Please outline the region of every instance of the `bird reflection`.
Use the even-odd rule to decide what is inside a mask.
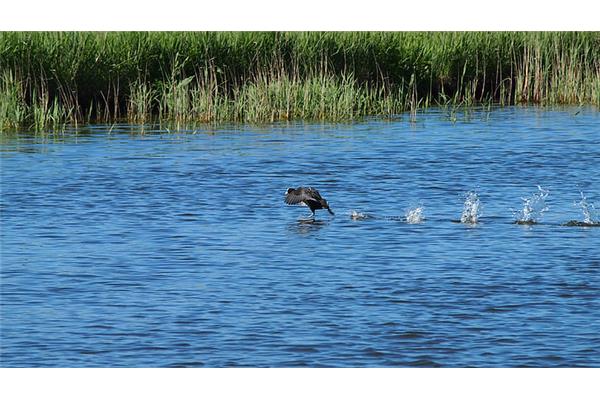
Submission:
[[[311,219],[300,219],[294,223],[288,224],[288,230],[292,233],[296,234],[305,235],[316,232],[328,224],[328,222],[324,221],[317,220]]]

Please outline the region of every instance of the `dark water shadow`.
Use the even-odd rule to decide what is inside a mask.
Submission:
[[[455,224],[459,224],[465,227],[470,228],[475,228],[480,227],[484,224],[483,223],[480,219],[476,222],[466,222],[459,220],[455,219],[451,219],[450,222]]]
[[[513,224],[520,225],[540,225],[540,223],[535,221],[529,220],[521,221],[523,220],[517,220],[513,222]]]
[[[562,226],[575,227],[600,227],[600,222],[594,222],[590,223],[581,221],[573,220],[572,220],[560,225]]]

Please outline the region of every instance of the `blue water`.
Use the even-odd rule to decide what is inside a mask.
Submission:
[[[3,137],[1,147],[1,367],[234,367],[334,367],[441,366],[445,367],[600,366],[600,228],[566,227],[561,223],[583,219],[580,191],[600,209],[600,113],[593,109],[506,108],[460,115],[455,123],[441,110],[392,121],[371,120],[349,124],[282,124],[259,127],[223,127],[182,134],[149,130],[141,137],[136,126],[84,127],[68,135]],[[315,223],[304,221],[310,210],[283,204],[286,187],[314,185],[329,202],[335,217],[319,209]],[[513,213],[523,208],[523,198],[538,192],[538,185],[548,191],[547,210],[536,225],[515,225]],[[465,193],[476,190],[483,207],[478,225],[459,224]],[[415,225],[403,221],[407,209],[421,204],[424,220]],[[352,210],[373,216],[362,221],[349,218]]]

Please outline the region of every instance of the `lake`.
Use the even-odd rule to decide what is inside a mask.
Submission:
[[[600,367],[600,227],[562,226],[570,220],[584,221],[584,208],[595,222],[593,204],[600,208],[600,113],[594,108],[561,108],[509,107],[450,115],[441,108],[392,120],[369,119],[347,124],[296,123],[261,126],[225,126],[182,133],[147,128],[142,136],[137,126],[86,126],[59,136],[21,135],[1,138],[1,367]],[[317,209],[315,221],[307,220],[309,208],[284,204],[287,187],[314,186],[326,198],[336,216]],[[476,203],[476,223],[459,223],[468,192]],[[534,224],[513,224],[527,213]]]

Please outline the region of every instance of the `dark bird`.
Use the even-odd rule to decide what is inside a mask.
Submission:
[[[311,187],[299,187],[297,188],[288,188],[286,192],[285,203],[291,205],[299,204],[309,207],[312,213],[311,217],[314,218],[316,209],[327,209],[330,214],[334,215],[325,199],[321,197],[320,193],[315,189]]]

